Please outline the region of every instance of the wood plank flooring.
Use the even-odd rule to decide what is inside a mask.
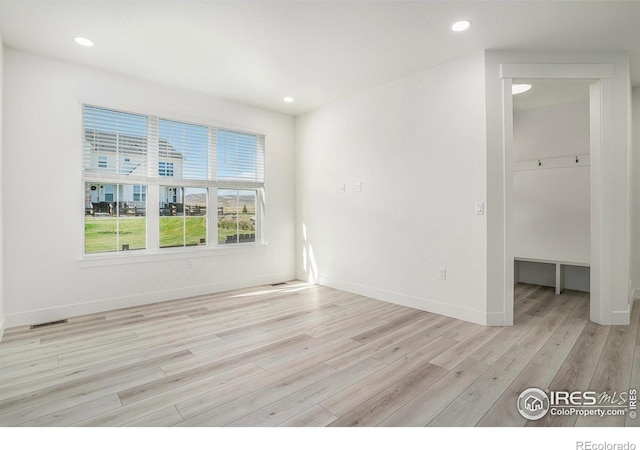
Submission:
[[[418,426],[639,426],[640,420],[614,416],[606,419],[547,416],[540,421],[528,422],[514,409],[517,396],[527,387],[618,392],[640,387],[639,305],[634,305],[630,327],[604,327],[589,322],[588,294],[566,290],[558,296],[549,288],[523,284],[516,285],[514,327],[486,327],[297,281],[283,285],[258,287],[71,318],[68,323],[32,330],[24,326],[7,330],[0,346],[0,426]]]

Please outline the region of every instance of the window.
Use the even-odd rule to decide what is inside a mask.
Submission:
[[[83,178],[85,185],[85,254],[145,249],[156,250],[172,247],[212,246],[261,242],[261,213],[264,200],[264,153],[265,139],[263,135],[114,110],[88,105],[83,105]],[[158,201],[157,206],[147,209],[147,198]],[[147,235],[158,236],[147,243]],[[157,232],[148,233],[149,227]]]
[[[158,175],[162,177],[173,177],[174,175],[174,164],[175,163],[171,162],[159,161]]]
[[[158,124],[159,146],[159,175],[192,180],[211,180],[210,153],[212,145],[209,136],[209,128],[205,126],[163,119],[159,119]]]
[[[160,236],[160,248],[190,246],[207,244],[207,218],[208,188],[160,186],[159,232]]]
[[[86,254],[135,250],[141,250],[146,248],[146,210],[144,206],[137,206],[130,204],[127,200],[129,193],[146,190],[146,186],[118,184],[101,184],[85,183],[85,243],[84,250]]]
[[[136,185],[134,186],[133,187],[133,201],[138,202],[146,202],[146,186],[140,185]]]
[[[216,167],[218,183],[218,244],[222,245],[254,242],[258,240],[258,226],[259,217],[257,205],[260,192],[264,182],[264,136],[223,129],[218,129],[216,134],[217,152],[217,163]]]
[[[236,181],[251,182],[260,184],[264,183],[264,136],[257,135],[222,129],[218,129],[216,138],[217,148],[217,179],[221,181]]]
[[[218,244],[230,244],[250,242],[256,242],[256,204],[257,192],[254,190],[240,190],[218,189]]]
[[[146,176],[147,160],[147,137],[149,129],[149,120],[146,116],[85,105],[83,109],[84,129],[83,155],[85,175],[94,174],[98,176],[114,175],[119,176]]]
[[[116,186],[112,185],[106,185],[103,187],[101,186],[104,192],[104,198],[103,198],[105,202],[114,202],[115,200],[115,190]]]

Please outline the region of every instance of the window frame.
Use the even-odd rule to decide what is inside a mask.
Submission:
[[[146,188],[146,203],[146,230],[147,244],[146,249],[133,252],[119,252],[85,253],[84,218],[82,224],[81,255],[79,259],[81,267],[101,265],[108,265],[125,261],[136,262],[144,260],[160,260],[218,254],[234,253],[238,251],[252,251],[267,245],[264,230],[265,226],[264,197],[266,181],[264,177],[266,163],[265,159],[266,133],[241,127],[216,124],[211,121],[196,120],[164,114],[142,113],[133,108],[122,107],[94,101],[80,101],[81,157],[83,167],[81,173],[83,194],[85,183],[100,183],[140,185]],[[149,141],[146,158],[147,174],[143,175],[104,174],[97,172],[88,172],[85,162],[85,137],[84,106],[146,116],[149,122],[146,137]],[[160,248],[159,223],[159,191],[161,185],[166,186],[207,188],[207,242],[204,245]],[[208,147],[207,180],[195,180],[175,177],[175,166],[173,176],[160,176],[158,125],[160,118],[182,123],[207,127],[212,138]],[[247,242],[228,244],[218,244],[218,188],[227,189],[254,190],[256,194],[256,219],[255,242]],[[218,129],[248,134],[256,136],[256,156],[259,166],[261,181],[231,180],[218,180],[216,170],[217,149],[215,139]]]

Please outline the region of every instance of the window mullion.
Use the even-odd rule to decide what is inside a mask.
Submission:
[[[240,190],[236,191],[236,243],[240,243],[240,235],[239,237],[240,231],[239,225],[240,219],[239,198],[239,196]]]
[[[146,208],[147,230],[147,249],[152,250],[159,250],[159,244],[159,186],[156,184],[150,184],[147,188]]]
[[[208,202],[207,225],[208,241],[209,245],[218,246],[218,222],[219,218],[218,213],[218,195],[216,187],[210,187],[208,190]]]
[[[147,176],[152,179],[158,179],[159,154],[159,143],[158,122],[158,118],[153,116],[149,116],[148,119],[147,154]]]
[[[115,216],[116,220],[116,252],[121,251],[120,242],[120,225],[119,208],[120,210],[119,197],[120,185],[116,183],[115,188],[115,208],[116,212]]]

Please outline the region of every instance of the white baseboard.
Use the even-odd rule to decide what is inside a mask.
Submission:
[[[488,326],[505,326],[505,316],[504,312],[496,312],[492,313],[486,313],[486,321],[485,325]]]
[[[3,335],[5,328],[5,316],[3,315],[1,316],[0,317],[0,343],[2,340]]]
[[[606,325],[629,325],[630,323],[632,303],[629,303],[628,310],[624,311],[612,311],[611,316],[611,323]]]
[[[5,323],[6,328],[53,321],[78,316],[159,302],[215,293],[284,281],[293,280],[294,276],[290,273],[279,273],[266,275],[255,278],[230,281],[178,289],[152,292],[143,294],[98,300],[90,302],[70,304],[49,308],[21,312],[7,315]]]
[[[487,325],[487,316],[486,312],[464,308],[436,301],[384,290],[375,288],[367,287],[343,281],[335,280],[320,276],[319,279],[319,284],[329,287],[388,302],[454,318],[483,325]]]

